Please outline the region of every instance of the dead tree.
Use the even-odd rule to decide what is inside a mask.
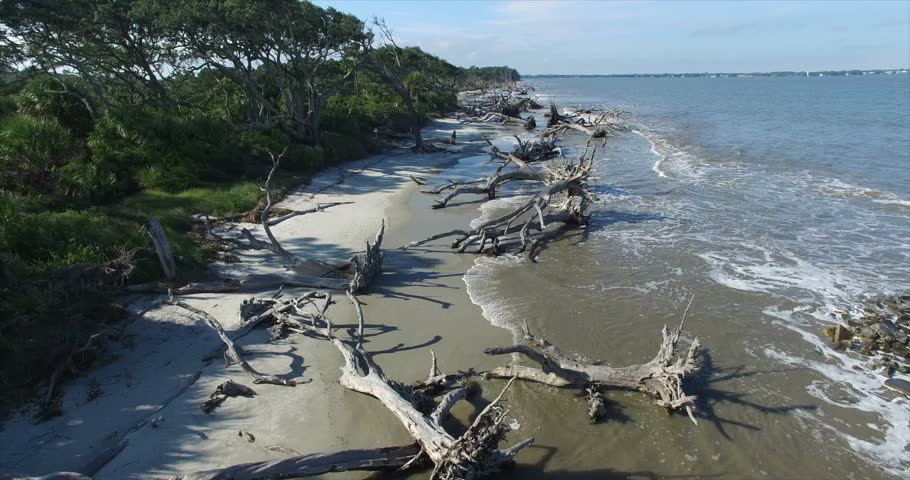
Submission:
[[[512,116],[497,112],[486,112],[482,117],[472,116],[466,117],[465,121],[483,123],[494,122],[504,125],[511,123],[517,124],[528,130],[532,130],[537,127],[533,116],[529,115],[527,119],[522,118],[519,116]]]
[[[451,183],[442,187],[440,191],[452,188],[452,192],[441,200],[435,202],[432,208],[436,209],[443,208],[456,196],[464,194],[486,194],[490,200],[496,198],[496,190],[501,185],[513,181],[534,181],[547,183],[550,178],[550,173],[545,169],[532,169],[526,163],[515,157],[507,157],[507,159],[496,171],[493,175],[472,181],[464,182],[460,186],[456,183]],[[517,168],[503,173],[503,169],[510,163],[516,164]],[[423,191],[427,194],[431,191]]]
[[[578,131],[593,138],[603,138],[616,132],[629,130],[621,118],[621,114],[628,113],[621,110],[613,109],[603,106],[584,109],[580,108],[571,108],[564,114],[560,113],[555,104],[551,102],[546,133],[560,133],[569,130]]]
[[[464,399],[472,389],[472,384],[457,386],[446,393],[439,402],[426,403],[428,392],[438,393],[452,386],[459,377],[441,374],[437,368],[435,355],[431,355],[431,367],[427,380],[414,386],[407,386],[387,377],[379,366],[363,348],[359,338],[354,346],[332,336],[331,326],[319,328],[300,322],[297,326],[303,331],[315,332],[333,342],[344,359],[340,384],[350,390],[374,397],[393,413],[416,441],[415,445],[298,456],[282,460],[250,463],[174,477],[174,480],[211,480],[220,479],[247,480],[300,478],[340,471],[404,470],[427,466],[426,459],[433,465],[432,479],[474,479],[492,475],[511,464],[515,455],[534,441],[531,437],[505,450],[497,446],[511,429],[506,422],[508,411],[500,402],[514,379],[510,379],[499,395],[484,408],[464,433],[456,437],[442,426],[442,420],[459,400]],[[362,336],[363,315],[358,308],[358,317],[361,327],[358,337]],[[351,294],[352,303],[357,309],[359,301]]]
[[[514,239],[514,235],[518,234],[521,252],[528,250],[528,257],[534,259],[538,247],[544,236],[535,239],[531,235],[531,230],[542,232],[551,224],[574,225],[585,225],[588,219],[587,208],[596,198],[589,192],[586,182],[593,169],[596,148],[589,143],[578,163],[567,162],[546,168],[545,187],[527,201],[506,214],[499,217],[482,223],[471,229],[456,229],[434,235],[405,245],[402,249],[410,248],[443,238],[456,237],[450,247],[462,253],[473,244],[480,243],[476,253],[490,252],[495,254],[502,251],[502,242]],[[485,250],[486,242],[491,243],[491,250]]]
[[[176,301],[172,304],[202,317],[208,326],[212,328],[219,336],[225,346],[225,359],[228,364],[238,364],[244,372],[253,378],[253,382],[257,384],[270,384],[286,386],[294,386],[300,383],[307,383],[311,380],[302,381],[304,382],[281,378],[271,375],[263,374],[254,369],[251,365],[242,358],[233,341],[226,333],[218,320],[206,311],[196,308],[183,302]]]
[[[665,325],[662,331],[662,340],[656,356],[647,363],[622,367],[615,367],[583,363],[568,356],[544,339],[531,334],[525,323],[523,340],[516,345],[492,347],[485,350],[488,355],[519,354],[540,365],[540,368],[511,364],[496,368],[485,375],[496,378],[517,378],[558,387],[587,390],[589,403],[589,416],[595,421],[604,414],[602,388],[621,388],[639,391],[654,398],[655,402],[671,413],[684,408],[691,420],[697,424],[692,408],[697,396],[687,394],[683,388],[684,377],[697,373],[700,367],[697,361],[699,342],[697,337],[692,343],[686,355],[674,361],[676,349],[691,303],[691,299],[678,326],[672,333]]]
[[[483,138],[491,148],[490,155],[494,158],[505,160],[509,160],[510,155],[529,163],[547,160],[556,157],[562,152],[555,144],[557,139],[556,134],[551,132],[547,134],[542,135],[530,140],[522,140],[519,136],[515,135],[517,144],[509,154],[502,152],[486,138]]]
[[[174,256],[164,230],[157,218],[154,216],[149,217],[149,226],[148,235],[152,238],[153,245],[160,262],[163,271],[167,280],[172,281],[176,279],[177,271]]]
[[[318,260],[301,258],[284,249],[272,232],[270,227],[269,216],[270,211],[273,206],[270,185],[283,157],[287,151],[287,146],[277,157],[273,153],[269,153],[273,164],[263,187],[259,187],[265,193],[266,205],[260,215],[260,223],[270,243],[267,244],[256,239],[249,230],[243,228],[242,233],[249,239],[250,243],[267,249],[284,258],[286,266],[299,275],[321,277],[333,271],[346,269],[348,265],[344,263],[331,264]]]

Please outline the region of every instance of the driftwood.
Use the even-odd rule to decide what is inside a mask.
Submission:
[[[497,398],[484,409],[464,434],[456,438],[443,428],[440,421],[465,393],[465,386],[448,393],[429,415],[424,414],[402,394],[403,386],[387,378],[379,367],[363,349],[354,349],[337,338],[332,340],[345,359],[340,383],[348,389],[375,397],[399,419],[421,448],[421,452],[435,465],[431,478],[471,479],[491,475],[510,464],[515,454],[532,443],[534,439],[528,439],[508,449],[498,450],[498,444],[509,430],[505,423],[508,411],[498,403],[511,384],[511,379]],[[362,376],[358,370],[358,364],[365,365],[365,372]]]
[[[413,387],[409,387],[387,377],[362,346],[363,314],[356,297],[349,292],[349,296],[357,313],[360,325],[358,337],[354,347],[331,335],[331,325],[318,332],[334,344],[344,359],[340,383],[347,389],[372,396],[377,399],[398,418],[417,443],[409,446],[298,456],[282,460],[250,463],[174,477],[175,480],[189,480],[240,479],[249,480],[301,478],[332,472],[358,470],[404,470],[423,466],[426,458],[435,466],[430,478],[451,479],[472,479],[491,475],[511,464],[515,455],[533,442],[532,437],[506,449],[499,449],[498,444],[510,430],[506,423],[508,410],[499,403],[514,379],[510,380],[493,402],[484,408],[463,434],[455,437],[440,424],[456,403],[475,389],[471,383],[449,391],[438,404],[423,405],[428,392],[437,392],[452,385],[459,376],[442,374],[437,367],[435,355],[431,354],[431,366],[427,380]],[[314,325],[298,324],[304,331],[318,331]]]
[[[385,220],[383,219],[373,242],[367,242],[365,252],[363,256],[358,255],[354,257],[352,261],[353,267],[353,277],[350,282],[349,290],[355,293],[363,292],[367,287],[382,271],[382,263],[383,255],[381,249],[381,244],[383,239],[385,226]]]
[[[270,226],[274,226],[294,217],[314,213],[321,212],[329,208],[336,206],[350,204],[355,202],[331,202],[324,204],[317,204],[317,206],[308,209],[296,211],[292,211],[283,215],[282,215],[268,219],[267,224]]]
[[[697,359],[699,344],[697,337],[692,343],[686,355],[673,362],[677,344],[691,304],[691,299],[678,326],[671,332],[665,325],[662,331],[662,340],[656,356],[647,363],[622,367],[587,364],[569,357],[544,339],[531,335],[526,324],[523,340],[516,345],[492,347],[485,350],[488,355],[520,354],[539,364],[540,368],[510,364],[488,372],[487,376],[497,378],[516,378],[554,386],[587,389],[589,402],[589,414],[594,420],[604,412],[601,388],[623,388],[639,391],[653,397],[658,405],[664,407],[671,413],[684,408],[692,421],[697,423],[692,409],[696,396],[685,393],[682,383],[685,377],[696,373],[700,369]]]
[[[44,398],[40,405],[40,409],[38,415],[39,419],[44,418],[48,418],[59,413],[57,401],[59,392],[57,388],[62,378],[68,373],[76,374],[78,371],[76,359],[93,359],[97,357],[101,348],[102,337],[106,332],[103,330],[88,337],[85,344],[80,347],[72,349],[57,365],[50,376]]]
[[[502,125],[513,123],[517,124],[528,130],[532,130],[537,126],[533,116],[530,116],[526,119],[516,116],[512,116],[497,112],[488,112],[481,117],[472,116],[466,117],[466,121],[481,123],[496,122]]]
[[[456,229],[434,235],[427,238],[410,243],[400,248],[405,249],[425,244],[431,241],[449,237],[457,237],[450,245],[459,252],[463,252],[474,243],[480,243],[476,253],[484,253],[487,241],[491,244],[490,252],[496,254],[502,250],[502,242],[517,233],[520,240],[520,251],[528,251],[529,257],[533,259],[542,238],[532,238],[530,230],[542,231],[553,223],[584,225],[588,220],[587,208],[595,198],[587,189],[586,181],[593,169],[596,147],[589,144],[578,163],[569,162],[546,169],[546,182],[545,187],[527,201],[506,214],[499,217],[482,223],[471,229]],[[554,205],[553,201],[557,196],[562,200]]]
[[[564,132],[571,129],[585,134],[593,138],[602,138],[619,131],[625,131],[629,129],[620,117],[627,112],[617,109],[612,109],[605,106],[584,109],[580,108],[567,109],[566,114],[561,114],[555,104],[551,103],[548,115],[547,134]]]
[[[270,229],[269,214],[273,205],[270,188],[270,184],[278,168],[283,157],[287,151],[287,147],[277,157],[270,153],[273,165],[266,179],[264,186],[259,188],[264,192],[266,199],[266,206],[260,214],[260,222],[269,241],[268,243],[257,241],[249,230],[244,229],[243,233],[250,241],[251,245],[261,248],[265,248],[284,258],[287,267],[299,275],[321,277],[335,270],[343,270],[348,267],[347,263],[334,265],[318,260],[301,258],[284,249]]]
[[[242,358],[233,341],[226,333],[218,320],[209,313],[180,301],[173,301],[172,304],[202,317],[208,326],[212,328],[218,335],[226,347],[225,352],[225,358],[229,364],[234,363],[238,364],[244,372],[251,376],[256,384],[271,384],[285,386],[294,386],[300,383],[307,383],[311,380],[303,381],[298,381],[280,378],[272,375],[263,374],[254,369],[251,365]]]
[[[547,160],[558,156],[561,152],[560,148],[555,146],[556,139],[556,134],[551,132],[540,136],[530,140],[523,140],[515,134],[517,144],[510,153],[505,153],[500,150],[487,139],[483,138],[490,147],[489,155],[493,158],[509,161],[512,156],[529,163]]]
[[[278,288],[282,286],[346,291],[352,288],[354,292],[362,292],[381,270],[381,243],[384,232],[384,219],[373,243],[367,243],[367,249],[363,256],[355,256],[349,261],[331,263],[317,260],[300,258],[285,249],[272,232],[270,227],[297,216],[318,212],[328,208],[352,202],[334,202],[299,211],[293,211],[275,218],[269,218],[273,203],[269,187],[287,148],[277,157],[270,153],[273,165],[264,184],[260,189],[265,193],[266,205],[260,214],[260,223],[269,241],[258,240],[246,227],[241,232],[248,241],[216,235],[210,227],[208,217],[202,217],[207,235],[219,242],[233,244],[236,248],[249,249],[266,249],[284,258],[285,264],[291,271],[286,273],[250,275],[242,278],[224,278],[219,280],[187,284],[179,287],[163,282],[155,282],[127,286],[126,291],[130,293],[166,293],[170,295],[186,295],[200,293],[218,293],[256,291]]]
[[[536,170],[531,168],[523,161],[515,157],[510,156],[497,170],[493,175],[472,181],[456,188],[448,195],[434,204],[432,208],[436,209],[443,208],[455,197],[462,194],[486,194],[490,200],[496,198],[496,190],[501,185],[513,181],[536,181],[546,183],[550,177],[546,170]],[[511,162],[519,168],[506,172],[501,171]],[[451,188],[449,185],[444,188]]]
[[[210,414],[228,398],[240,396],[247,397],[252,397],[256,395],[255,391],[244,385],[228,380],[218,386],[207,401],[201,406],[201,410],[206,414]]]
[[[177,272],[176,266],[172,250],[166,236],[165,231],[155,216],[149,217],[149,228],[148,233],[152,240],[154,248],[159,259],[163,271],[167,280],[172,281],[176,278]]]

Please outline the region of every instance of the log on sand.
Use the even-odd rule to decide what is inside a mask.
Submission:
[[[172,304],[200,316],[205,320],[206,324],[214,330],[225,345],[225,358],[229,364],[238,364],[244,372],[253,378],[254,383],[259,384],[271,384],[285,386],[294,386],[300,383],[307,383],[312,380],[298,381],[260,373],[241,357],[233,341],[227,334],[217,319],[206,311],[197,308],[180,301],[174,301]]]
[[[471,389],[470,384],[459,386],[447,392],[440,402],[422,410],[420,399],[426,399],[426,392],[447,388],[453,385],[457,377],[440,373],[436,363],[435,355],[431,355],[431,367],[427,380],[411,387],[388,378],[361,345],[363,314],[356,296],[349,294],[360,324],[358,340],[352,345],[332,336],[330,327],[317,330],[337,347],[344,360],[340,384],[350,390],[372,396],[393,413],[416,441],[414,445],[298,456],[282,460],[251,463],[173,477],[176,480],[212,480],[216,479],[251,480],[300,478],[332,472],[356,470],[401,470],[427,466],[425,459],[433,464],[431,478],[448,479],[472,479],[491,475],[512,463],[517,452],[531,444],[534,439],[527,439],[507,449],[498,449],[499,443],[510,430],[506,423],[508,410],[499,403],[514,379],[510,380],[499,395],[484,408],[464,433],[457,437],[450,433],[441,425],[441,421],[458,401],[466,397]],[[302,323],[299,327],[312,331],[313,327]]]

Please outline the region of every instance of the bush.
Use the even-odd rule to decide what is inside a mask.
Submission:
[[[326,150],[332,163],[337,163],[360,159],[367,157],[369,153],[362,143],[355,138],[331,132],[326,132],[323,136],[322,140]]]
[[[115,195],[117,190],[117,180],[113,174],[97,164],[84,159],[71,161],[59,169],[56,173],[58,192],[64,195],[87,201],[103,201],[109,199]]]
[[[82,100],[71,94],[63,93],[63,86],[56,80],[46,75],[42,75],[27,83],[15,98],[19,111],[34,117],[54,119],[74,133],[77,137],[84,138],[93,127],[94,122],[90,112]],[[67,89],[77,95],[82,95],[75,79],[67,78],[63,80]]]
[[[7,116],[12,114],[16,112],[17,106],[13,98],[9,96],[0,96],[0,120],[2,120]]]
[[[5,208],[0,217],[0,251],[8,252],[26,265],[38,271],[51,271],[79,265],[103,263],[119,254],[118,247],[132,249],[146,246],[146,240],[137,226],[115,221],[99,212],[85,211],[42,212],[34,214],[22,214]]]
[[[28,187],[35,188],[41,191],[48,191],[52,189],[51,173],[54,168],[63,164],[72,154],[73,141],[69,131],[52,118],[37,118],[21,114],[6,118],[0,124],[0,186],[24,190]]]
[[[143,108],[118,109],[99,121],[87,140],[93,159],[115,175],[119,190],[124,193],[140,187],[164,189],[170,191],[178,191],[207,181],[220,181],[229,179],[244,171],[244,155],[232,127],[225,122],[200,116],[178,116],[164,112]]]

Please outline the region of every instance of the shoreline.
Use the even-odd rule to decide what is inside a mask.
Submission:
[[[409,435],[389,412],[376,406],[372,398],[344,390],[337,382],[342,360],[331,344],[297,335],[270,344],[266,331],[259,328],[237,342],[251,354],[246,359],[259,370],[311,382],[288,388],[269,385],[250,385],[258,394],[253,398],[231,398],[208,416],[198,408],[218,385],[229,378],[244,384],[252,383],[236,365],[226,368],[220,359],[204,364],[200,358],[221,343],[201,319],[168,304],[151,308],[158,296],[144,296],[130,304],[131,313],[149,311],[125,325],[122,344],[113,346],[112,360],[63,386],[63,415],[34,425],[28,407],[12,412],[2,425],[3,434],[26,441],[0,446],[0,470],[21,475],[40,475],[55,471],[83,471],[99,479],[162,477],[245,462],[284,458],[293,455],[411,443]],[[467,222],[476,215],[476,209],[448,209],[443,216],[429,208],[434,198],[421,194],[409,175],[430,178],[462,158],[483,155],[481,133],[498,134],[507,130],[496,126],[463,125],[446,118],[423,129],[428,137],[446,137],[453,128],[458,131],[458,144],[445,153],[387,153],[327,169],[302,188],[289,193],[276,207],[296,208],[334,201],[354,201],[313,215],[297,217],[272,228],[288,250],[316,258],[344,258],[362,249],[383,217],[387,220],[384,272],[362,299],[366,321],[366,347],[391,376],[405,382],[424,377],[432,348],[443,372],[498,366],[499,359],[488,357],[479,349],[464,349],[479,335],[491,344],[511,341],[511,334],[489,324],[467,295],[462,277],[473,263],[473,256],[452,255],[447,249],[403,251],[396,248],[452,222]],[[271,292],[186,295],[181,299],[216,316],[229,332],[239,327],[237,312],[241,302],[251,297],[267,297]],[[214,266],[214,272],[274,272],[282,265],[270,255],[258,251],[234,252],[241,262]],[[348,308],[332,308],[330,318],[341,331],[357,322]],[[250,224],[232,224],[220,227],[222,235]],[[457,419],[471,414],[461,407],[453,412]],[[238,432],[253,434],[252,443]],[[286,297],[300,289],[286,289]]]

